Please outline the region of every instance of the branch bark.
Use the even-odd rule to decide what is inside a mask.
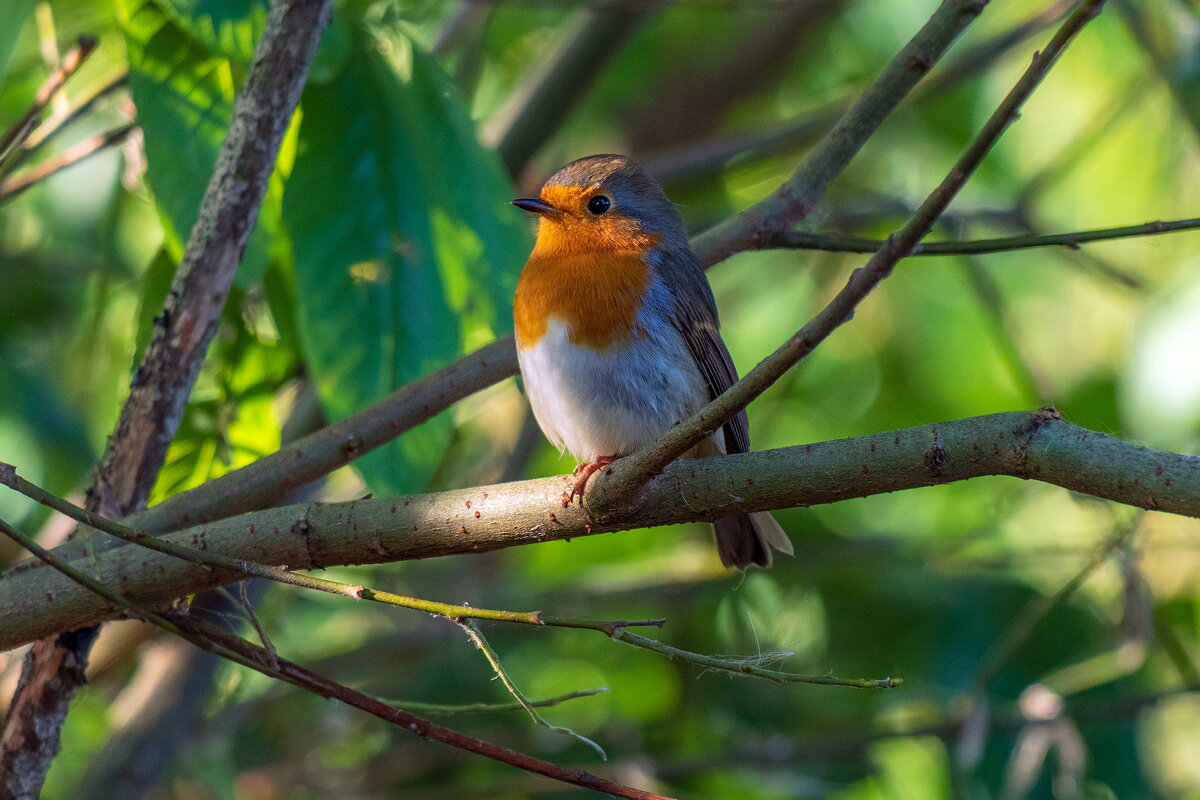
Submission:
[[[265,510],[184,530],[162,538],[231,557],[301,569],[457,555],[657,525],[717,519],[732,514],[820,504],[985,476],[1003,475],[1036,480],[1137,507],[1200,517],[1200,457],[1153,450],[1070,424],[1049,408],[1034,412],[1007,412],[846,439],[733,456],[676,462],[649,483],[636,508],[563,508],[561,496],[572,480],[566,476],[389,499],[371,499],[332,504],[312,503]],[[84,588],[44,567],[33,566],[0,574],[0,649],[11,648],[38,637],[111,618],[119,612]],[[128,544],[98,555],[102,579],[145,607],[239,578],[237,573],[207,570],[169,556]],[[86,560],[75,559],[75,566],[90,569]]]
[[[330,0],[294,0],[274,3],[253,64],[236,101],[233,119],[178,271],[144,359],[133,379],[130,393],[89,490],[88,507],[110,517],[124,517],[143,506],[174,435],[217,322],[275,162],[280,142],[297,103],[315,46],[329,16]],[[84,682],[83,670],[96,629],[84,629],[57,640],[40,640],[30,652],[0,742],[0,798],[35,798],[58,747],[60,728],[75,689]]]

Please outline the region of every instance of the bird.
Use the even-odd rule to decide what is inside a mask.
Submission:
[[[538,216],[536,243],[518,279],[513,308],[515,337],[521,375],[536,421],[550,442],[581,461],[568,502],[583,493],[589,475],[657,438],[698,410],[738,380],[736,370],[720,334],[716,302],[701,265],[690,247],[682,218],[657,181],[628,156],[600,153],[573,161],[549,178],[536,198],[517,198],[512,204]],[[771,566],[773,548],[792,556],[793,544],[769,511],[720,518],[713,523],[718,556],[726,567]],[[742,410],[720,429],[683,456],[706,457],[749,451],[748,420]]]

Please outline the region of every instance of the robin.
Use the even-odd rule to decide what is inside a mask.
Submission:
[[[515,199],[512,204],[540,216],[536,243],[518,282],[514,304],[515,333],[521,372],[534,414],[546,438],[581,461],[571,497],[581,494],[590,474],[652,441],[695,412],[738,380],[736,370],[721,338],[715,300],[699,262],[690,249],[682,219],[657,182],[626,156],[606,154],[586,157],[570,163],[545,183],[538,198]],[[771,565],[771,546],[790,555],[794,551],[787,535],[768,512],[725,517],[714,522],[717,551],[725,566]],[[749,451],[748,421],[743,410],[684,457],[704,457]]]

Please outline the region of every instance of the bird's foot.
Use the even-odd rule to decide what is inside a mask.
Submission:
[[[617,456],[601,456],[591,462],[585,462],[578,465],[573,473],[576,479],[564,505],[569,505],[570,501],[578,497],[582,500],[587,481],[597,471],[612,464]]]

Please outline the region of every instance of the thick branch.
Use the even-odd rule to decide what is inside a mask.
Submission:
[[[564,508],[561,499],[571,479],[559,477],[398,498],[297,505],[261,511],[185,530],[162,538],[238,558],[301,569],[471,553],[654,525],[716,519],[736,513],[820,504],[990,475],[1004,475],[1037,480],[1138,507],[1200,517],[1200,459],[1142,447],[1062,421],[1053,410],[996,414],[853,438],[720,458],[676,462],[647,485],[640,507],[619,512],[596,509],[592,518],[576,505]],[[0,574],[0,648],[10,648],[38,637],[112,617],[107,603],[46,568],[33,567]],[[235,574],[206,571],[179,559],[127,545],[99,555],[102,578],[141,604],[151,605],[235,579]]]

